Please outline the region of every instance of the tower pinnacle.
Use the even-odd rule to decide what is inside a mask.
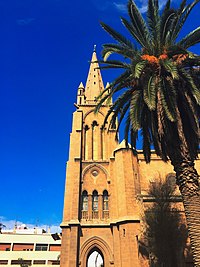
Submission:
[[[90,101],[94,101],[95,99],[100,93],[104,88],[103,82],[97,59],[96,52],[96,46],[95,44],[94,48],[91,61],[88,75],[86,84],[85,91],[86,100],[89,104]]]

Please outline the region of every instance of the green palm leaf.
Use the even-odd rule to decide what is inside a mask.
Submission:
[[[130,114],[131,126],[134,132],[140,129],[141,125],[140,121],[141,115],[141,103],[142,105],[141,96],[141,91],[139,90],[135,90],[137,91],[134,91],[131,98],[130,107]]]
[[[156,77],[157,76],[154,75],[150,76],[147,84],[144,84],[144,89],[143,87],[144,93],[144,100],[150,110],[155,110],[156,106],[156,96],[157,92],[156,85]]]
[[[130,64],[128,64],[125,62],[124,62],[117,60],[107,60],[106,63],[106,65],[102,65],[99,67],[100,69],[113,68],[117,68],[130,69]],[[97,61],[101,64],[105,64],[105,61]]]
[[[160,30],[161,40],[161,44],[167,46],[165,47],[169,46],[171,38],[172,33],[176,19],[177,15],[175,11],[172,9],[168,9],[170,10],[166,10],[162,15],[161,20]]]
[[[198,132],[199,130],[199,122],[196,106],[194,102],[193,102],[191,98],[186,91],[185,93],[184,91],[184,98],[186,103],[185,105],[187,108],[187,112],[188,114],[191,127],[198,137],[199,134]]]
[[[200,105],[200,88],[197,87],[192,76],[186,71],[183,69],[180,70],[180,71],[184,80],[184,82],[185,80],[188,86],[189,86],[190,90],[198,105]]]
[[[167,1],[164,8],[163,14],[167,13],[168,11],[169,9],[170,11],[171,0],[167,0]]]
[[[116,118],[118,117],[118,114],[121,114],[121,110],[123,110],[124,105],[125,105],[130,102],[131,96],[133,92],[133,89],[131,89],[126,91],[119,97],[118,97],[114,104],[113,103],[112,110],[110,108],[110,110],[107,114],[105,118],[107,120],[110,115],[114,109],[114,112],[111,118],[111,121],[109,127],[110,129],[110,125],[112,128],[113,126],[116,122]]]
[[[100,100],[100,101],[97,105],[97,106],[96,110],[98,111],[101,105],[102,104],[103,104],[108,97],[112,97],[113,94],[119,90],[123,88],[127,87],[127,86],[129,79],[130,75],[130,71],[128,70],[124,72],[118,77],[107,87],[96,97],[97,101]],[[104,99],[102,99],[102,97],[104,94]]]
[[[162,64],[166,71],[170,73],[173,79],[178,80],[179,78],[178,70],[177,67],[174,62],[170,59],[171,60],[168,60],[162,61]]]
[[[100,23],[102,27],[105,31],[106,31],[116,40],[123,45],[128,47],[134,49],[134,47],[132,43],[122,35],[118,33],[118,32],[113,29],[108,25],[102,22]]]
[[[162,79],[161,83],[162,83],[161,89],[162,87],[161,96],[162,101],[166,116],[167,117],[169,121],[174,122],[176,121],[176,109],[174,108],[177,104],[177,101],[176,90],[173,84],[173,80],[172,79],[170,84],[166,79]]]
[[[146,65],[146,61],[141,61],[137,63],[136,63],[134,71],[134,77],[136,78],[140,78],[142,72]]]
[[[127,113],[130,106],[130,99],[120,111],[119,116],[118,125],[116,131],[116,137],[117,139],[117,135],[119,131],[119,129],[121,125],[121,122],[122,124],[124,118]]]
[[[150,38],[150,36],[149,31],[147,27],[146,23],[138,9],[134,2],[135,1],[129,0],[128,5],[128,10],[129,16],[131,20],[131,22],[133,26],[134,27],[137,34],[141,41],[143,39],[148,47],[150,48],[151,44],[150,42],[149,44]]]
[[[151,40],[152,39],[153,48],[154,48],[153,54],[156,55],[160,52],[160,17],[158,11],[159,13],[158,1],[153,0],[149,0],[148,3],[148,8],[147,13],[148,25],[152,36]]]
[[[138,53],[138,51],[133,49],[130,49],[119,44],[105,44],[104,43],[102,52],[102,56],[105,62],[111,54],[116,53],[125,57],[126,58],[131,58],[131,59],[135,57]]]
[[[200,27],[197,28],[191,32],[180,41],[176,44],[184,48],[185,49],[186,49],[200,42]]]
[[[131,128],[131,124],[130,113],[129,113],[126,118],[124,130],[124,137],[126,145],[127,148],[128,146],[129,135]]]
[[[145,36],[138,35],[137,29],[129,22],[124,18],[121,18],[121,20],[123,24],[135,39],[141,46],[147,48],[148,50],[148,45],[149,45],[146,41],[144,37]]]
[[[169,107],[169,103],[166,98],[165,93],[164,95],[163,91],[161,91],[161,99],[162,105],[164,109],[166,116],[171,122],[174,122],[176,119],[176,114],[172,107]]]
[[[141,122],[142,122],[141,126],[142,130],[143,142],[143,150],[145,158],[145,160],[148,164],[150,162],[151,152],[151,136],[149,126],[149,118],[148,113],[144,112],[142,115]]]
[[[174,42],[179,34],[182,28],[190,13],[195,6],[200,0],[196,0],[194,1],[190,4],[185,7],[186,3],[186,0],[183,0],[180,6],[180,8],[178,12],[178,17],[176,25],[174,28],[172,36],[172,38],[171,42]]]

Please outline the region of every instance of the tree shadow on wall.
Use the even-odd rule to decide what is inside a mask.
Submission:
[[[144,212],[143,221],[144,229],[143,233],[141,237],[138,241],[138,246],[140,255],[149,261],[149,267],[181,267],[185,266],[185,252],[190,250],[188,240],[188,235],[183,214],[178,210],[176,202],[177,202],[177,195],[175,194],[176,188],[172,182],[168,180],[164,181],[160,178],[150,182],[148,194],[151,200],[148,204]]]

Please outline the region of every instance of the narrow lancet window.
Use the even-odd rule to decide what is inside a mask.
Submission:
[[[84,158],[86,161],[89,157],[89,150],[88,145],[89,147],[88,141],[89,143],[88,136],[88,132],[89,128],[88,125],[85,125],[84,132],[84,145],[83,149],[84,153]]]
[[[109,217],[109,204],[108,191],[106,190],[104,190],[103,195],[103,217],[104,219],[108,219]]]
[[[99,216],[98,211],[98,193],[95,189],[93,192],[92,199],[92,218],[94,219],[98,219]]]
[[[87,191],[83,191],[82,198],[82,210],[87,211],[88,211],[88,195]]]
[[[82,219],[88,219],[88,195],[87,191],[84,190],[82,194]]]
[[[92,126],[92,159],[97,160],[98,158],[98,145],[97,128],[98,124],[97,121],[93,121]]]

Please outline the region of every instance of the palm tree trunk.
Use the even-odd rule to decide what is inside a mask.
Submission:
[[[177,137],[176,134],[174,140],[169,140],[170,151],[169,154],[170,159],[176,173],[176,180],[180,190],[182,197],[187,222],[188,232],[190,239],[192,253],[195,267],[200,267],[200,181],[199,176],[194,166],[194,160],[195,159],[191,158],[186,139],[184,133],[182,121],[178,107],[176,107],[177,117]]]
[[[199,176],[194,166],[194,162],[187,157],[187,159],[181,161],[177,159],[177,156],[175,157],[172,156],[171,161],[173,166],[176,173],[177,181],[180,191],[182,195],[183,203],[185,210],[186,219],[187,221],[188,231],[190,239],[194,262],[194,267],[200,267],[200,187]]]

